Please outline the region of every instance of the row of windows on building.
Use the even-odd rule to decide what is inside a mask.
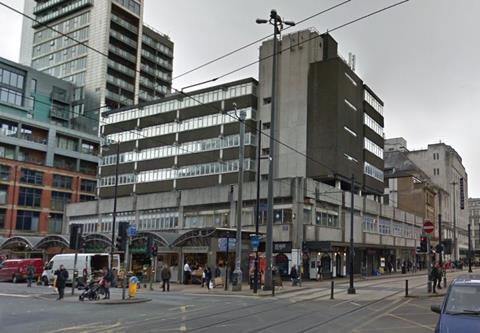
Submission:
[[[45,14],[37,15],[35,24],[39,25],[50,21],[55,19],[66,15],[88,5],[92,5],[94,0],[78,0],[70,3],[69,5],[60,7],[56,9],[46,12]]]
[[[383,116],[383,105],[374,97],[365,89],[364,92],[364,100],[374,109],[381,115]]]
[[[44,173],[40,171],[30,169],[22,168],[20,172],[19,182],[24,184],[37,185],[41,186],[44,185]],[[55,174],[54,173],[52,180],[52,187],[66,189],[71,190],[73,182],[73,177]],[[85,179],[81,179],[80,186],[80,191],[88,193],[95,193],[96,189],[96,181]],[[11,173],[12,167],[5,165],[0,165],[0,180],[7,181],[11,178]]]
[[[45,56],[40,57],[32,60],[32,67],[40,70],[44,70],[49,67],[57,64],[61,62],[69,61],[70,60],[87,54],[87,45],[78,44],[73,46],[72,46]]]
[[[136,15],[140,15],[141,7],[141,6],[137,1],[133,0],[113,0],[113,2],[118,4],[123,7],[136,14]]]
[[[364,113],[364,124],[366,125],[376,133],[382,137],[382,139],[384,134],[383,131],[383,127],[374,120],[368,114]]]
[[[11,71],[5,68],[0,68],[0,85],[5,86],[6,86],[12,89],[13,88],[22,91],[24,87],[25,75],[26,74],[19,74],[21,73]]]
[[[368,175],[382,182],[384,182],[384,172],[369,163],[365,161],[364,164],[364,174]]]
[[[175,156],[209,151],[230,148],[239,146],[240,139],[238,134],[221,138],[214,138],[190,142],[183,143],[179,145],[171,145],[146,149],[142,150],[138,153],[134,151],[119,154],[120,159],[119,163],[128,163],[138,161],[162,158]],[[116,155],[108,155],[103,158],[102,165],[111,165],[116,164]],[[256,139],[252,133],[245,133],[245,145],[255,145]]]
[[[232,98],[251,94],[256,95],[256,85],[253,83],[246,83],[230,87],[193,95],[151,105],[138,109],[131,109],[107,115],[103,115],[106,117],[105,121],[107,124],[111,124],[154,115],[166,112],[178,110],[203,104],[215,102]]]
[[[71,18],[49,27],[38,31],[34,33],[34,44],[38,44],[50,39],[58,37],[62,35],[59,33],[68,33],[77,29],[89,23],[90,16],[90,12],[86,12]]]
[[[157,50],[171,57],[173,56],[173,52],[172,49],[158,41],[155,40],[149,36],[145,34],[143,34],[142,37],[142,41],[156,50]]]
[[[15,230],[19,231],[32,232],[39,232],[39,223],[40,213],[37,211],[33,211],[17,210],[17,215],[15,223]],[[51,234],[55,233],[58,234],[62,233],[63,214],[51,213],[48,216],[48,233]],[[5,218],[6,214],[6,209],[0,209],[0,229],[4,229],[6,224]]]
[[[179,167],[178,169],[170,168],[144,171],[140,172],[136,177],[135,174],[122,174],[118,176],[118,184],[121,185],[137,183],[145,183],[194,177],[236,172],[238,171],[239,165],[238,160],[231,160],[227,161],[206,163]],[[102,177],[100,183],[101,187],[111,186],[115,186],[115,175]],[[244,170],[255,170],[255,161],[250,159],[244,159]]]
[[[43,71],[46,73],[53,76],[58,77],[62,77],[66,76],[71,75],[76,72],[87,69],[86,68],[86,57],[81,57],[83,58],[76,59],[72,61],[67,62],[60,65],[51,67]]]
[[[143,48],[142,48],[141,52],[142,56],[157,64],[166,68],[167,69],[171,70],[172,68],[172,62],[171,60],[167,60],[161,57],[154,54]]]
[[[211,127],[229,123],[238,122],[237,111],[230,111],[226,114],[218,113],[184,120],[180,122],[172,122],[143,128],[139,130],[133,130],[107,135],[107,140],[114,142],[123,142],[142,139],[143,138],[152,137],[175,133],[197,129]],[[245,119],[255,119],[256,115],[256,111],[251,108],[246,108],[244,109],[238,110],[238,114],[243,111],[245,111],[246,115]]]
[[[65,36],[58,37],[42,43],[37,44],[33,49],[33,58],[35,58],[58,51],[76,44],[79,42],[85,42],[89,37],[89,27],[87,26],[83,28],[70,33]]]
[[[414,225],[382,218],[378,219],[376,216],[368,215],[364,215],[363,220],[363,232],[374,233],[384,235],[388,235],[412,239],[418,239],[422,233],[422,228]]]
[[[384,151],[383,148],[382,148],[370,140],[366,137],[364,139],[364,148],[378,157],[383,160],[383,155]]]

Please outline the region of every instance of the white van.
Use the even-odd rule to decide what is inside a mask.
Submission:
[[[77,259],[77,266],[78,276],[82,277],[85,269],[89,280],[94,272],[98,272],[105,267],[110,267],[110,254],[106,253],[79,253]],[[69,277],[66,283],[71,283],[73,275],[74,263],[75,254],[58,254],[53,257],[45,267],[42,276],[42,281],[45,286],[53,282],[54,278],[54,274],[59,268],[61,264],[68,272]],[[112,267],[119,272],[120,268],[120,259],[118,254],[113,254],[113,263]]]

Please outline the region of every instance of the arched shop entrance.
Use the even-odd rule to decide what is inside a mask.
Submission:
[[[111,248],[111,238],[103,234],[98,233],[95,233],[91,234],[87,234],[84,236],[85,244],[85,248],[83,249],[85,253],[109,253]]]
[[[43,258],[43,254],[41,250],[34,250],[37,245],[44,237],[26,236],[15,236],[8,239],[2,244],[1,249],[4,254],[10,259],[25,258]]]
[[[69,241],[66,236],[60,235],[50,235],[46,236],[38,242],[33,251],[40,251],[43,253],[43,257],[44,261],[50,260],[54,255],[62,253],[68,253],[73,251],[69,247]]]

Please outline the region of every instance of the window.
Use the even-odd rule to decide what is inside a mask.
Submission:
[[[369,215],[364,215],[363,227],[363,231],[365,232],[374,233],[378,233],[378,223],[377,219],[373,216]]]
[[[344,101],[347,106],[351,109],[355,111],[357,111],[357,108],[351,103],[346,99]]]
[[[55,214],[51,213],[50,215],[49,213],[48,228],[48,232],[51,234],[60,234],[62,233],[63,215],[61,214]]]
[[[40,212],[26,211],[19,210],[17,213],[16,228],[17,230],[30,231],[38,231],[38,226]]]
[[[96,189],[96,181],[87,180],[82,178],[80,186],[80,191],[83,192],[91,193],[95,193]]]
[[[10,171],[10,167],[6,165],[0,165],[0,180],[7,180],[9,179]]]
[[[57,138],[57,148],[61,148],[61,149],[77,151],[78,149],[78,143],[75,139],[64,136],[58,135]]]
[[[383,149],[367,138],[365,136],[364,141],[364,148],[372,153],[378,157],[382,159],[383,159]]]
[[[383,137],[383,127],[374,120],[369,115],[365,113],[364,116],[364,124],[371,129],[376,133],[381,136]]]
[[[61,188],[66,189],[71,189],[72,187],[72,177],[65,176],[59,175],[53,175],[53,187]]]
[[[364,98],[367,103],[381,115],[383,115],[383,105],[378,101],[366,90],[364,90]]]
[[[6,209],[0,209],[0,229],[4,229],[5,227],[5,221]]]
[[[439,175],[439,168],[434,168],[433,171],[434,175]]]
[[[325,227],[330,227],[337,228],[339,227],[339,223],[338,216],[336,213],[327,212],[323,211],[317,211],[316,214],[315,223],[318,225]]]
[[[21,171],[20,182],[30,184],[38,185],[42,185],[43,181],[43,172],[36,171],[28,169],[21,169]]]
[[[389,220],[384,219],[380,219],[379,228],[379,232],[380,234],[389,235],[391,234],[391,221]]]
[[[355,86],[357,86],[357,83],[356,82],[349,74],[345,73],[346,78]]]
[[[22,206],[31,207],[36,207],[36,208],[40,207],[42,190],[30,188],[20,187],[19,193],[18,204],[18,205]]]
[[[85,195],[80,195],[80,202],[84,202],[93,201],[95,200],[95,196]]]
[[[71,197],[71,193],[53,191],[51,193],[51,203],[50,208],[54,210],[61,211],[63,211],[65,207],[69,202],[70,204]]]
[[[9,186],[4,185],[0,185],[0,204],[5,204],[7,203],[8,187]]]
[[[384,172],[369,163],[365,161],[364,164],[364,174],[365,174],[378,180],[382,182],[384,181]]]
[[[31,89],[32,93],[36,93],[37,87],[37,80],[35,79],[31,79]]]
[[[357,137],[357,134],[352,130],[346,126],[344,126],[345,131],[346,131],[351,135],[355,137]]]

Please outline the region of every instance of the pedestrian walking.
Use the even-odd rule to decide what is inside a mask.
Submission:
[[[169,282],[171,278],[171,272],[168,266],[168,265],[165,264],[162,269],[161,271],[162,287],[163,292],[165,292],[165,286],[167,287],[167,291],[168,293],[170,284]]]
[[[33,268],[32,264],[29,264],[27,268],[27,287],[31,287],[33,279],[34,279],[34,266]]]
[[[431,279],[433,283],[433,290],[440,289],[442,289],[440,285],[441,278],[441,274],[438,263],[432,267],[431,274]]]
[[[110,288],[113,280],[112,273],[107,267],[104,267],[103,270],[103,281],[104,295],[104,299],[110,299]]]
[[[211,267],[206,267],[205,272],[204,270],[205,278],[205,282],[208,290],[210,290],[210,284],[212,277],[212,272],[210,268]]]
[[[290,277],[292,282],[292,286],[298,285],[297,284],[298,278],[298,274],[297,270],[295,266],[292,266],[290,273]]]
[[[58,290],[58,296],[57,300],[60,300],[64,298],[64,292],[66,284],[66,282],[68,278],[68,272],[64,267],[64,265],[60,265],[59,269],[58,269],[54,274],[56,278],[56,287]]]
[[[183,269],[184,273],[184,284],[188,284],[191,278],[191,270],[190,266],[188,262],[186,262]]]

